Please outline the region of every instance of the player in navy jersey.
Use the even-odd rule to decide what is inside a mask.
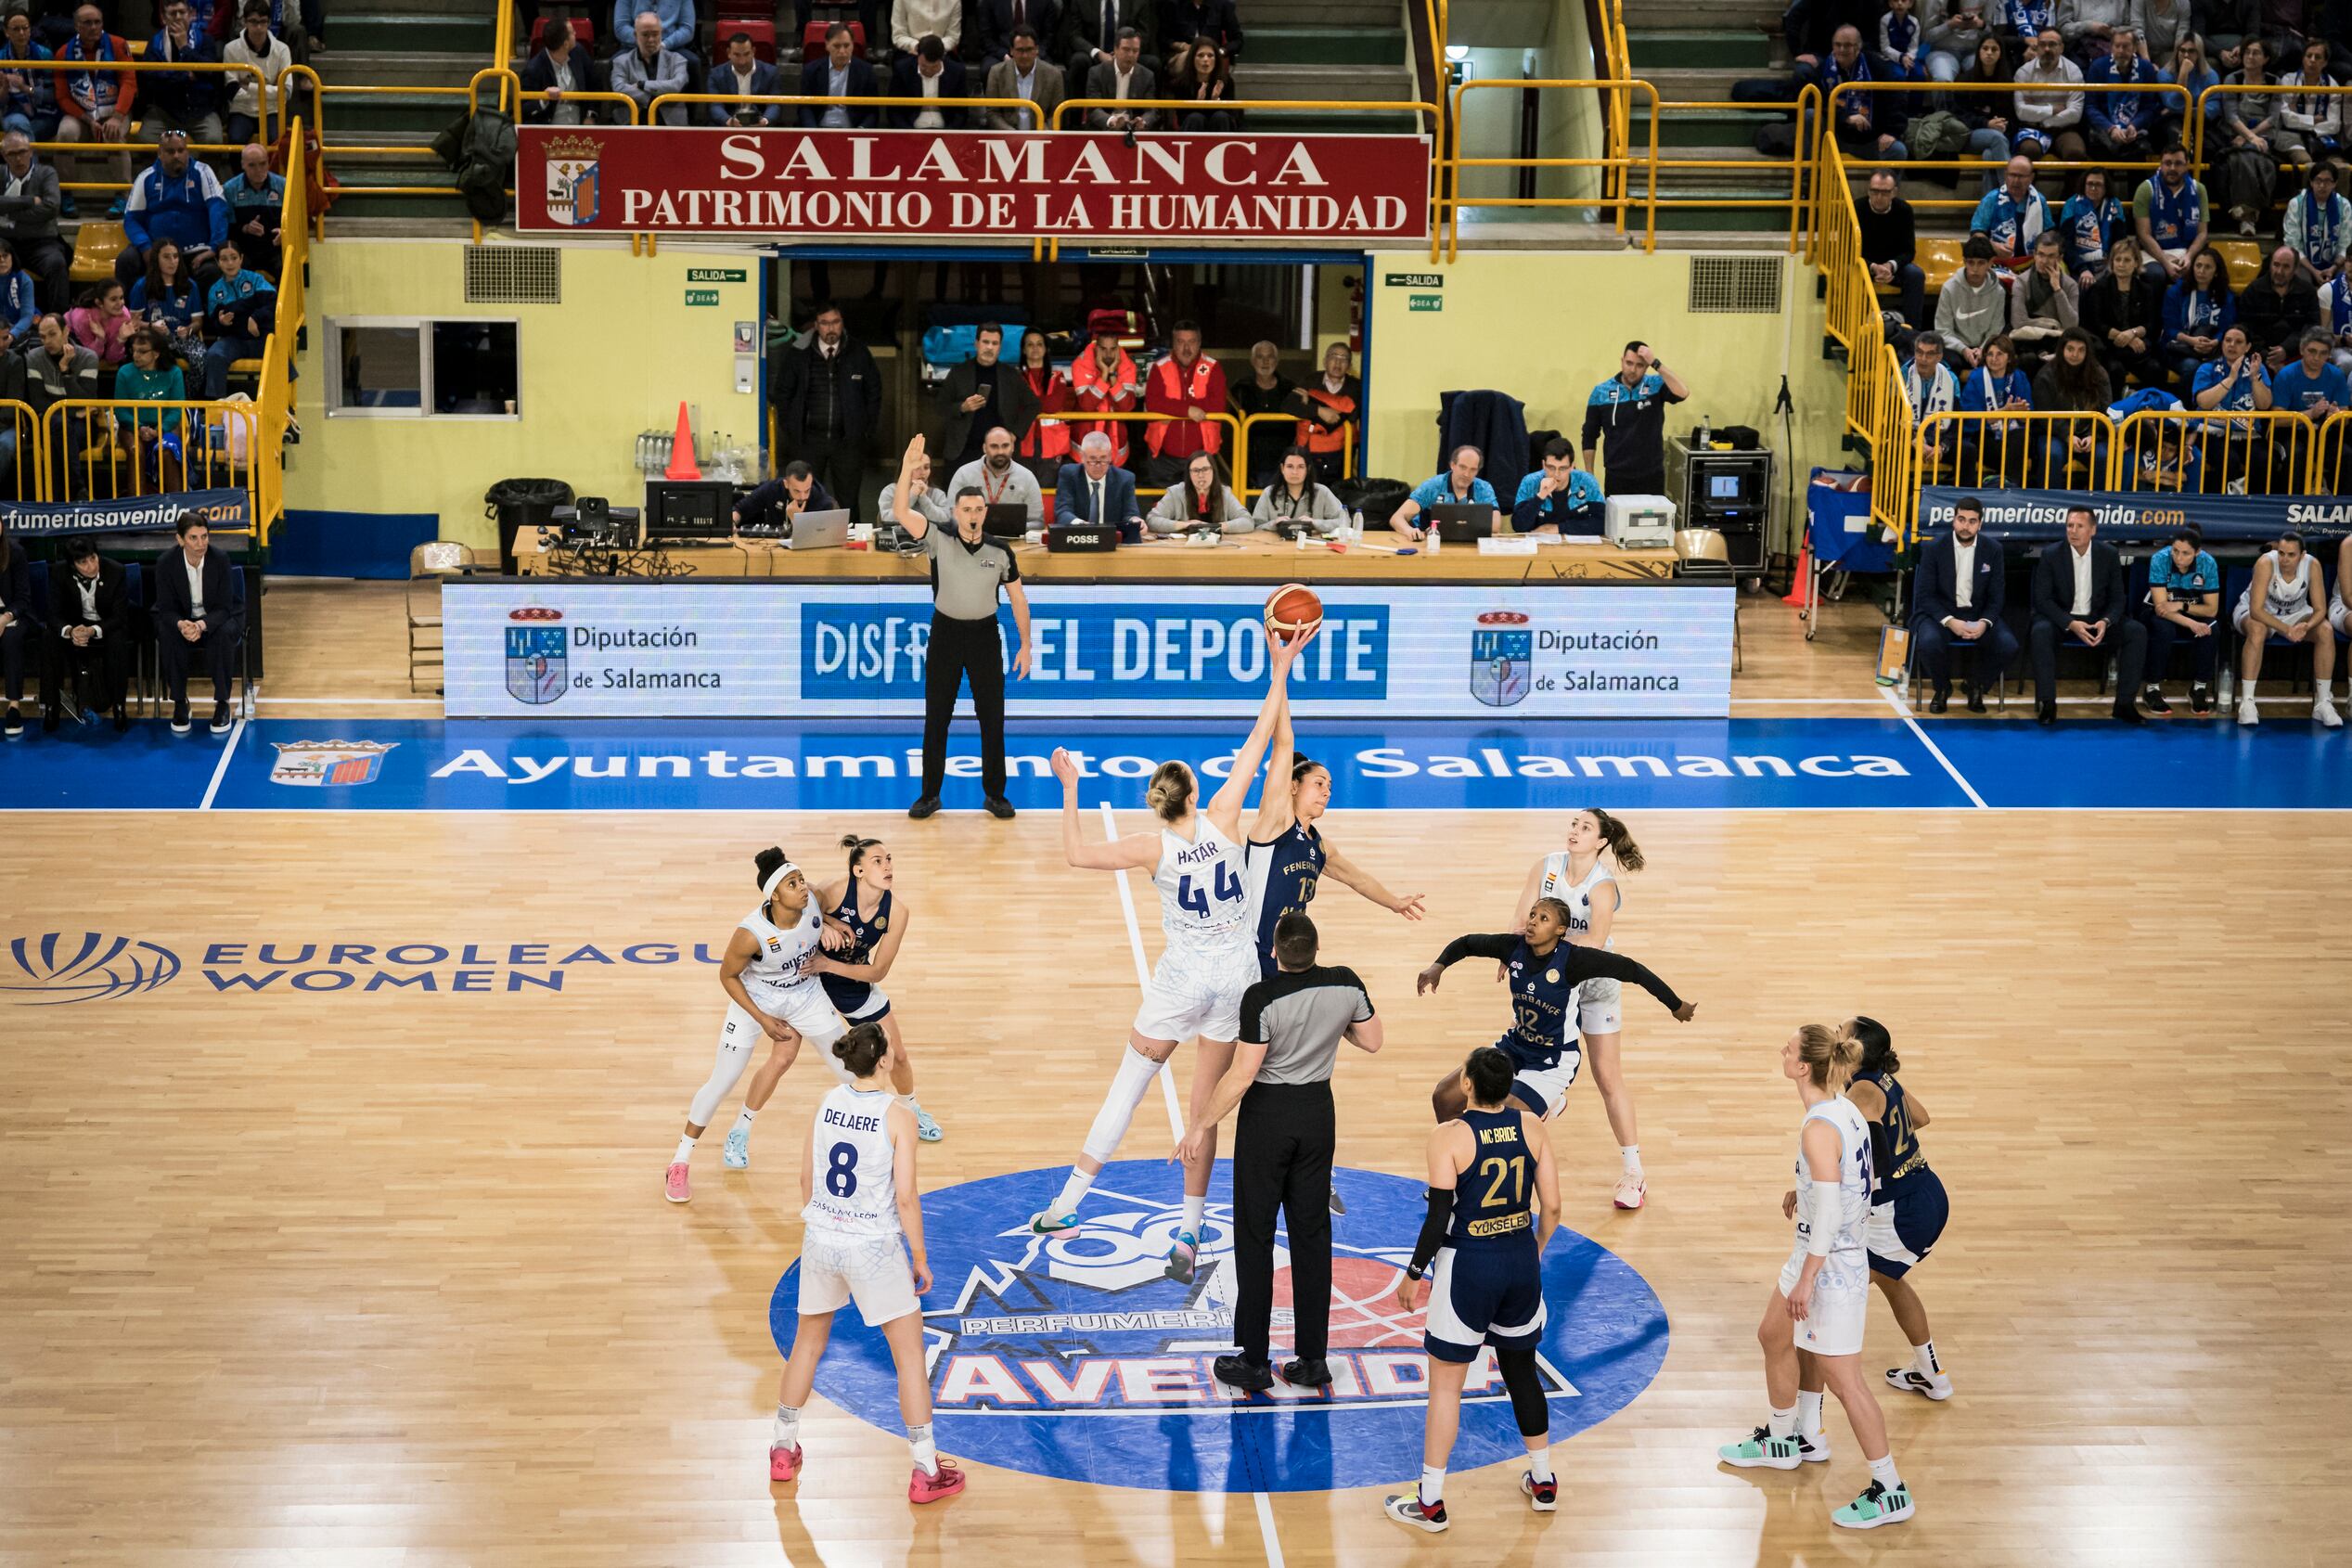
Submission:
[[[1504,962],[1512,997],[1515,1021],[1497,1045],[1516,1065],[1510,1102],[1548,1120],[1556,1113],[1580,1066],[1581,1054],[1574,1028],[1574,991],[1585,982],[1599,977],[1637,983],[1685,1022],[1695,1015],[1695,1004],[1682,1001],[1664,981],[1640,963],[1603,949],[1573,945],[1565,941],[1570,923],[1569,911],[1559,898],[1544,897],[1530,906],[1525,932],[1458,936],[1417,979],[1420,995],[1436,989],[1446,968],[1467,958],[1487,958]],[[1468,1084],[1462,1073],[1455,1071],[1442,1079],[1433,1093],[1433,1105],[1440,1123],[1459,1117],[1468,1102]]]
[[[1325,873],[1382,907],[1415,922],[1422,919],[1423,894],[1396,895],[1353,863],[1324,837],[1317,824],[1330,806],[1333,779],[1325,765],[1297,755],[1287,687],[1279,695],[1265,790],[1246,843],[1248,877],[1257,910],[1256,942],[1262,978],[1272,979],[1279,972],[1274,955],[1274,928],[1284,914],[1305,912]]]
[[[1417,1493],[1386,1497],[1384,1510],[1396,1522],[1433,1534],[1448,1528],[1442,1493],[1446,1461],[1457,1434],[1462,1385],[1484,1346],[1491,1344],[1531,1461],[1520,1487],[1539,1513],[1556,1510],[1557,1484],[1549,1460],[1549,1408],[1536,1367],[1536,1349],[1546,1324],[1539,1256],[1560,1219],[1557,1172],[1540,1115],[1510,1104],[1517,1063],[1503,1050],[1483,1047],[1471,1054],[1459,1074],[1469,1089],[1464,1113],[1435,1129],[1427,1147],[1430,1185],[1424,1225],[1394,1300],[1407,1317],[1417,1309],[1418,1287],[1425,1275],[1431,1279],[1425,1333],[1428,1398],[1421,1479]]]
[[[1885,1370],[1887,1383],[1941,1403],[1954,1392],[1934,1346],[1927,1312],[1907,1276],[1930,1253],[1949,1217],[1948,1197],[1939,1176],[1928,1165],[1916,1134],[1929,1123],[1926,1108],[1896,1078],[1900,1066],[1887,1030],[1876,1021],[1860,1015],[1846,1022],[1844,1032],[1862,1044],[1860,1065],[1846,1093],[1870,1127],[1875,1184],[1865,1235],[1871,1283],[1888,1302],[1913,1351],[1912,1365]]]
[[[819,892],[819,906],[851,935],[850,946],[812,960],[810,965],[840,1016],[852,1022],[878,1022],[889,1038],[893,1085],[897,1099],[914,1114],[921,1141],[940,1141],[944,1132],[915,1098],[913,1067],[906,1050],[896,1013],[880,985],[892,968],[911,919],[911,908],[895,894],[893,856],[881,841],[852,834],[840,841],[848,856],[847,876]]]

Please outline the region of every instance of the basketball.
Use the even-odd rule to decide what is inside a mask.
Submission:
[[[1288,641],[1305,636],[1321,623],[1322,606],[1319,598],[1310,589],[1299,584],[1289,584],[1276,589],[1266,601],[1265,619],[1268,635]]]

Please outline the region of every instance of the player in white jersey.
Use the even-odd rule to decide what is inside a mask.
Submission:
[[[892,1089],[889,1037],[877,1022],[862,1022],[831,1042],[829,1051],[845,1080],[824,1097],[814,1118],[802,1178],[803,1232],[796,1333],[781,1380],[770,1450],[772,1482],[794,1481],[804,1460],[798,1428],[837,1311],[855,1301],[866,1326],[880,1329],[892,1351],[914,1464],[908,1493],[911,1502],[930,1503],[963,1491],[966,1478],[958,1467],[937,1457],[919,1296],[932,1287],[915,1168],[919,1137],[915,1117]]]
[[[1863,1044],[1852,1035],[1825,1025],[1806,1024],[1791,1036],[1780,1052],[1781,1074],[1794,1084],[1804,1108],[1794,1188],[1783,1198],[1783,1215],[1797,1219],[1795,1244],[1776,1282],[1759,1328],[1770,1408],[1768,1423],[1718,1450],[1720,1461],[1741,1468],[1796,1469],[1808,1459],[1828,1459],[1826,1441],[1798,1439],[1800,1383],[1828,1387],[1839,1399],[1870,1467],[1871,1482],[1852,1502],[1833,1511],[1833,1523],[1867,1530],[1910,1518],[1914,1500],[1896,1469],[1882,1412],[1859,1363],[1870,1290],[1865,1233],[1873,1185],[1868,1124],[1844,1093],[1861,1060]]]
[[[2336,639],[2321,565],[2306,550],[2300,533],[2288,530],[2256,561],[2251,580],[2233,610],[2232,624],[2243,636],[2238,723],[2251,726],[2260,720],[2254,694],[2270,636],[2277,635],[2293,643],[2309,642],[2312,649],[2314,683],[2313,720],[2322,727],[2339,727],[2343,722],[2332,700]]]
[[[1271,686],[1251,734],[1235,754],[1221,787],[1203,807],[1195,808],[1199,781],[1182,761],[1164,762],[1154,774],[1146,797],[1158,821],[1155,830],[1093,845],[1081,842],[1077,773],[1067,752],[1057,748],[1051,765],[1063,785],[1062,835],[1065,856],[1071,866],[1115,871],[1149,868],[1160,894],[1165,949],[1149,982],[1112,1087],[1082,1146],[1082,1153],[1053,1203],[1032,1219],[1033,1231],[1043,1234],[1074,1227],[1078,1203],[1122,1141],[1137,1104],[1178,1045],[1189,1036],[1199,1038],[1187,1125],[1200,1126],[1234,1053],[1242,994],[1260,978],[1253,903],[1249,893],[1240,813],[1274,732],[1276,712],[1292,663],[1314,632],[1292,640],[1270,639]],[[1199,1157],[1186,1162],[1184,1221],[1169,1256],[1166,1277],[1189,1284],[1193,1277],[1217,1148],[1214,1123]]]
[[[804,1037],[840,1075],[829,1047],[846,1030],[809,965],[824,943],[845,941],[845,935],[830,935],[804,876],[773,845],[754,857],[763,901],[733,932],[720,965],[720,982],[729,1000],[712,1073],[693,1098],[683,1136],[665,1174],[665,1194],[674,1203],[690,1201],[690,1154],[721,1102],[741,1077],[762,1038],[775,1043],[746,1093],[743,1109],[726,1144],[725,1162],[731,1169],[748,1166],[748,1138],[752,1122],[793,1060]]]
[[[1576,811],[1569,816],[1563,850],[1542,856],[1530,868],[1514,912],[1514,930],[1524,931],[1528,913],[1539,897],[1558,898],[1569,910],[1568,943],[1613,950],[1613,924],[1622,902],[1614,870],[1639,871],[1646,862],[1624,821],[1598,808]],[[1589,1063],[1621,1155],[1622,1172],[1612,1197],[1621,1210],[1640,1209],[1647,1194],[1634,1103],[1624,1075],[1621,1054],[1622,983],[1610,978],[1584,982],[1577,991],[1577,1027],[1583,1038],[1582,1057]]]

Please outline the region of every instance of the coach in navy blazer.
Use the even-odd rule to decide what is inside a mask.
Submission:
[[[842,96],[855,97],[880,97],[878,78],[872,67],[862,58],[845,58],[841,66],[844,84],[841,95],[832,93],[832,39],[828,40],[829,55],[805,63],[801,76],[800,96],[814,97]],[[839,108],[852,128],[871,129],[880,124],[880,108],[873,105],[845,105]],[[805,104],[799,109],[799,123],[805,128],[822,128],[826,114],[836,111],[822,105]],[[844,56],[848,47],[847,28],[839,28]]]
[[[2020,650],[2017,639],[2001,618],[2005,594],[2005,559],[1999,539],[1982,533],[1982,507],[1971,497],[1956,504],[1952,531],[1927,543],[1917,568],[1912,631],[1917,662],[1934,683],[1930,712],[1944,712],[1950,693],[1949,653],[1955,645],[1978,649],[1967,695],[1971,711],[1984,712],[1983,692],[1995,685]]]
[[[1099,476],[1101,504],[1099,516],[1095,504],[1097,480],[1083,463],[1064,463],[1059,470],[1054,516],[1057,525],[1073,522],[1108,522],[1117,527],[1122,543],[1139,543],[1145,533],[1132,472],[1108,464],[1108,439],[1094,431],[1086,440],[1102,442],[1103,449],[1097,458],[1104,469]]]

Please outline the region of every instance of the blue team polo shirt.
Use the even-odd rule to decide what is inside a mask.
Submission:
[[[2172,550],[2168,545],[2151,558],[2148,572],[2148,582],[2151,588],[2163,587],[2177,600],[2197,598],[2208,594],[2219,593],[2220,572],[2214,557],[2205,551],[2198,551],[2190,568],[2183,572],[2175,567]]]
[[[1578,518],[1574,514],[1603,504],[1603,493],[1597,477],[1582,468],[1572,470],[1568,491],[1555,494],[1541,504],[1537,527],[1549,523],[1560,526],[1563,533],[1579,532],[1597,533],[1601,531],[1597,518]],[[1513,502],[1514,522],[1517,508],[1536,498],[1544,477],[1540,469],[1523,477]]]
[[[1493,507],[1497,505],[1494,490],[1484,477],[1473,479],[1471,495],[1466,502],[1459,500],[1453,492],[1449,471],[1436,474],[1415,488],[1410,497],[1425,514],[1433,506],[1459,504],[1482,504]]]
[[[2352,380],[2343,368],[2333,364],[2324,365],[2318,379],[2307,377],[2299,357],[2271,378],[2275,407],[2304,413],[2321,399],[2340,408],[2352,407]]]

